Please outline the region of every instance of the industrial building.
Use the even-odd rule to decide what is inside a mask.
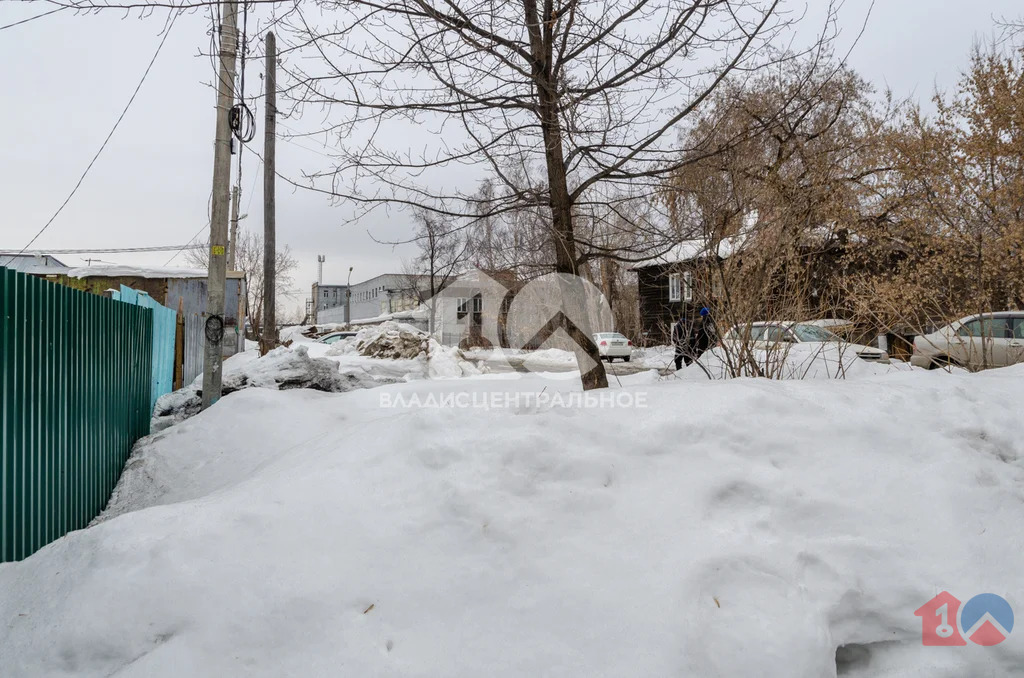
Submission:
[[[312,294],[314,314],[312,323],[337,323],[358,321],[415,309],[429,296],[429,276],[391,273],[379,275],[366,281],[351,285],[325,285],[317,282],[312,285]]]

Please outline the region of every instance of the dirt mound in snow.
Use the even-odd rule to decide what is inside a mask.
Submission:
[[[360,388],[368,388],[396,380],[382,380],[360,371],[340,371],[338,362],[323,358],[311,358],[305,345],[295,348],[279,347],[260,358],[254,353],[241,354],[225,362],[221,389],[224,395],[247,388],[253,387],[283,390],[300,388],[331,392],[342,392]],[[163,396],[157,400],[150,429],[156,432],[199,413],[202,402],[202,374],[187,387]]]
[[[355,347],[359,354],[368,357],[386,359],[411,359],[427,352],[430,347],[430,338],[428,334],[410,325],[394,322],[386,322],[378,327],[364,330],[357,335]]]
[[[354,337],[336,342],[327,353],[328,356],[356,355],[369,358],[398,361],[413,361],[409,366],[409,378],[454,378],[481,374],[480,368],[457,347],[443,346],[427,333],[411,325],[388,320],[380,325],[363,329]]]

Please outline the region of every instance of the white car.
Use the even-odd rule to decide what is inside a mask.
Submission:
[[[722,342],[731,342],[736,349],[746,340],[751,348],[763,350],[778,350],[788,344],[838,343],[840,351],[854,351],[858,357],[867,361],[886,364],[890,363],[890,357],[886,351],[873,347],[848,342],[837,335],[822,327],[813,324],[788,321],[763,321],[735,327],[727,333]]]
[[[604,333],[595,333],[592,337],[599,351],[601,358],[610,362],[617,358],[621,358],[625,362],[629,362],[632,355],[632,342],[626,337],[619,333],[608,332]]]
[[[914,339],[914,353],[911,358],[911,363],[916,366],[926,368],[949,366],[959,366],[974,370],[990,367],[1001,367],[1024,362],[1024,311],[1005,311],[990,314],[969,316],[949,324],[930,334],[919,336]]]

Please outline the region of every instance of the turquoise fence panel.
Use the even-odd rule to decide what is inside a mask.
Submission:
[[[121,284],[120,290],[112,293],[112,297],[123,302],[151,309],[153,313],[153,336],[151,385],[152,391],[150,409],[152,414],[157,398],[173,391],[173,382],[175,351],[175,339],[177,315],[175,311],[164,306],[144,292],[140,292]]]
[[[20,560],[68,532],[85,527],[105,506],[136,440],[149,433],[150,411],[153,311],[93,295],[0,267],[0,510],[0,562]]]

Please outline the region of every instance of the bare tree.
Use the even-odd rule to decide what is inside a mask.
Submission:
[[[257,341],[262,334],[263,286],[263,241],[262,234],[246,230],[239,232],[236,259],[236,270],[244,272],[247,282],[247,312],[253,337]],[[299,264],[291,253],[288,245],[278,249],[276,258],[275,275],[276,291],[279,300],[294,297],[293,274]],[[208,268],[208,247],[188,251],[186,258],[191,265],[201,268]]]
[[[420,211],[416,213],[417,228],[414,241],[421,247],[419,254],[408,267],[411,288],[419,290],[424,287],[418,282],[425,277],[427,301],[429,312],[428,330],[432,335],[435,331],[436,319],[436,296],[461,273],[468,262],[470,250],[470,241],[465,232],[456,228],[451,219],[431,213]]]
[[[877,103],[870,86],[846,66],[795,61],[771,73],[723,90],[691,133],[694,143],[726,148],[678,170],[666,195],[677,229],[704,246],[693,256],[701,294],[698,305],[711,307],[722,332],[734,327],[749,329],[752,320],[797,320],[848,313],[856,305],[844,296],[850,287],[843,284],[853,253],[863,249],[859,239],[850,235],[864,233],[864,224],[887,221],[894,204],[882,188],[891,169],[884,142],[888,127],[899,108],[887,98]],[[750,337],[741,337],[724,348],[741,347],[727,358],[733,374],[759,374],[763,367],[753,363],[747,347]],[[856,259],[862,270],[878,269],[877,262],[863,256]]]
[[[779,10],[780,0],[446,0],[434,4],[425,0],[319,0],[317,18],[299,7],[282,24],[289,47],[282,51],[293,82],[288,92],[298,109],[324,107],[344,148],[332,169],[309,176],[320,191],[370,207],[387,202],[419,206],[438,214],[478,219],[524,212],[541,214],[548,227],[549,260],[555,272],[576,275],[590,258],[603,255],[629,259],[649,254],[651,239],[665,242],[664,223],[630,223],[636,244],[611,249],[590,240],[575,227],[580,214],[620,222],[619,203],[652,194],[663,177],[691,160],[673,152],[678,131],[731,74],[746,74],[783,58],[769,46],[793,21]],[[445,171],[459,164],[493,180],[493,189],[487,196],[453,188],[442,179]],[[567,330],[594,367],[583,374],[584,389],[608,385],[596,347],[588,336],[568,325]],[[413,124],[429,148],[417,153],[394,142]]]

